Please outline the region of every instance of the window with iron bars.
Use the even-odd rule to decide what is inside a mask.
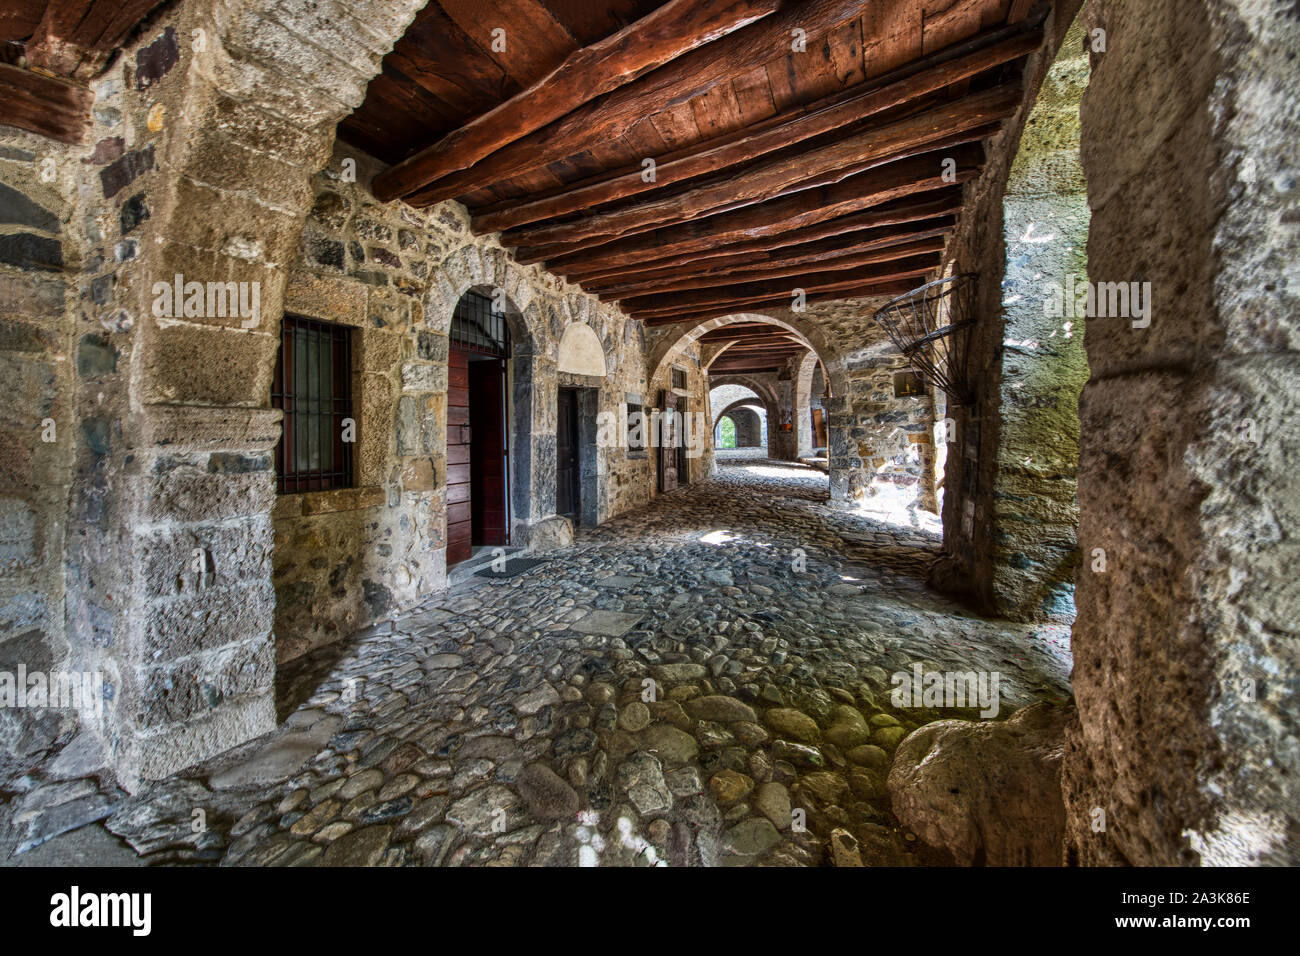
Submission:
[[[272,386],[272,406],[283,411],[282,434],[275,453],[279,493],[288,494],[352,487],[353,481],[353,449],[356,434],[352,410],[351,329],[318,320],[286,315],[282,321],[281,343]],[[353,424],[352,434],[345,434],[346,425]]]
[[[468,291],[457,303],[449,333],[450,345],[473,352],[505,358],[510,358],[509,330],[504,312],[496,308],[492,298],[474,291]]]

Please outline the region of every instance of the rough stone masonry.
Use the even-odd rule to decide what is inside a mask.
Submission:
[[[57,851],[63,838],[153,862],[267,864],[1192,865],[1296,863],[1297,767],[1296,402],[1300,21],[1292,3],[1257,0],[982,0],[877,4],[631,4],[603,14],[585,5],[487,3],[517,34],[503,56],[451,0],[174,0],[130,16],[103,0],[69,0],[0,20],[0,493],[0,701],[8,674],[95,675],[93,708],[0,706],[0,858]],[[301,320],[347,343],[329,384],[347,396],[349,472],[329,487],[279,488],[293,420],[320,394],[275,388],[289,367],[283,330]],[[971,290],[970,331],[933,330],[964,349],[972,376],[964,403],[924,378],[875,317],[891,297],[943,276]],[[499,359],[500,436],[468,424],[469,364],[454,318],[475,295],[490,300],[510,343]],[[891,677],[916,665],[941,673],[1000,673],[1006,692],[997,716],[892,702]],[[670,406],[701,416],[700,455],[595,438],[597,422]],[[1143,318],[1052,312],[1052,290],[1077,284],[1150,289]],[[450,539],[497,487],[504,545],[474,540],[471,560],[449,568]],[[715,457],[712,435],[730,413],[756,458]],[[789,49],[795,16],[815,19],[807,51]],[[211,811],[204,836],[184,831],[195,806]]]

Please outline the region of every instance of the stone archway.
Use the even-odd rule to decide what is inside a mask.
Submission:
[[[748,313],[733,313],[692,325],[685,323],[675,326],[656,344],[647,364],[651,372],[651,379],[655,378],[674,355],[710,331],[732,324],[762,322],[777,326],[799,337],[808,348],[822,359],[822,364],[827,373],[832,395],[847,394],[848,386],[844,362],[836,349],[818,326],[792,316],[776,317],[768,314]]]
[[[794,395],[794,415],[797,437],[797,453],[801,458],[813,453],[814,439],[811,417],[812,401],[812,385],[820,360],[816,352],[810,352],[801,359],[796,375]]]
[[[810,363],[805,377],[803,367],[786,400],[796,421],[807,416],[808,398],[813,373],[819,361],[833,399],[828,405],[828,442],[832,450],[829,463],[831,500],[842,506],[848,505],[859,492],[861,483],[853,473],[855,458],[848,454],[851,416],[847,406],[847,397],[850,391],[846,363],[820,327],[793,314],[784,314],[779,317],[764,313],[734,313],[692,325],[687,322],[675,327],[656,344],[648,365],[656,375],[682,350],[708,332],[733,324],[761,322],[771,324],[794,334],[809,350]],[[783,457],[771,447],[778,433],[771,424],[781,421],[780,398],[772,389],[750,385],[758,394],[771,393],[773,404],[768,410],[768,430],[769,452],[775,457]],[[806,386],[803,416],[797,414],[801,386]],[[741,379],[734,377],[710,379],[711,386]]]
[[[765,448],[766,434],[766,410],[758,399],[740,399],[727,406],[717,417],[717,423],[714,428],[715,442],[723,419],[730,419],[735,430],[735,449],[744,449]]]
[[[762,405],[766,411],[774,408],[777,401],[777,395],[769,384],[743,374],[731,373],[711,379],[710,395],[727,386],[737,386],[751,392],[747,399]],[[720,405],[714,414],[716,418],[724,412]],[[728,406],[736,403],[739,398],[726,402]],[[711,411],[713,405],[711,400]]]
[[[440,265],[436,282],[431,285],[424,312],[429,336],[436,336],[439,344],[430,351],[446,368],[447,334],[456,305],[467,291],[476,291],[500,301],[511,333],[512,355],[509,365],[508,396],[511,430],[510,476],[511,544],[535,549],[572,543],[572,525],[555,515],[555,395],[558,382],[556,359],[542,353],[538,343],[548,338],[539,309],[532,300],[533,291],[519,267],[500,250],[481,251],[471,246],[449,254]],[[445,474],[445,453],[441,464]]]
[[[745,403],[756,404],[762,407],[765,416],[766,454],[773,456],[772,422],[779,421],[779,397],[770,384],[746,375],[733,373],[710,379],[710,397],[719,389],[734,385],[747,389],[753,397],[728,402],[726,407],[720,407],[714,410],[711,401],[710,405],[714,420],[710,424],[711,429],[710,434],[715,434],[717,423],[729,408]]]

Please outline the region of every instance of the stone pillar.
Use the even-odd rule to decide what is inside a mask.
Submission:
[[[852,435],[854,415],[849,395],[837,394],[826,401],[828,440],[828,464],[831,501],[833,506],[850,507],[864,496],[870,475],[864,471],[864,462],[858,454],[857,444]]]
[[[214,0],[183,5],[96,87],[97,154],[112,161],[88,176],[84,188],[100,242],[89,282],[107,285],[100,318],[122,358],[117,375],[78,394],[82,435],[70,526],[76,539],[69,547],[69,621],[80,657],[107,674],[112,697],[100,728],[120,779],[127,786],[166,775],[274,728],[271,560],[274,450],[280,414],[268,406],[287,273],[313,196],[309,178],[328,160],[335,124],[362,100],[368,82],[421,3],[414,0],[323,6],[306,0]],[[245,315],[213,306],[213,286],[258,307]],[[184,302],[165,302],[179,275]]]
[[[558,375],[555,359],[540,355],[521,355],[517,351],[513,363],[514,420],[522,424],[530,421],[531,428],[518,427],[516,431],[520,440],[512,450],[512,494],[513,502],[512,543],[535,551],[565,546],[573,542],[573,528],[569,519],[556,515],[557,429]]]
[[[1272,5],[1236,0],[1103,0],[1087,8],[1088,28],[1105,30],[1107,51],[1096,53],[1082,112],[1083,156],[1092,211],[1087,268],[1092,282],[1151,282],[1150,319],[1093,318],[1086,337],[1091,374],[1081,404],[1078,618],[1073,635],[1079,723],[1070,733],[1062,777],[1067,806],[1067,861],[1088,864],[1288,864],[1300,863],[1300,750],[1295,733],[1300,652],[1294,637],[1300,609],[1294,570],[1300,557],[1300,321],[1295,278],[1300,261],[1295,200],[1300,117],[1300,79],[1292,56],[1300,44],[1300,20]]]
[[[1052,286],[1067,288],[1072,277],[1084,283],[1089,213],[1079,146],[1078,109],[1090,72],[1081,21],[1068,32],[1038,95],[1010,171],[1003,204],[1006,269],[1003,281],[1003,346],[998,387],[996,466],[991,517],[995,530],[976,573],[988,576],[993,613],[1022,621],[1067,617],[1073,613],[1073,579],[1077,563],[1077,527],[1078,397],[1088,373],[1084,344],[1084,317],[1069,309],[1056,310]]]
[[[105,345],[103,333],[89,330],[78,340],[76,323],[77,271],[81,266],[79,218],[75,216],[76,182],[84,152],[13,128],[0,127],[0,381],[6,398],[0,413],[0,672],[16,674],[21,664],[30,673],[64,670],[69,651],[65,630],[63,560],[69,487],[78,435],[73,400],[77,380],[95,378],[114,367],[117,356]],[[0,789],[27,772],[55,743],[67,739],[76,728],[75,712],[65,709],[0,707]]]
[[[792,394],[795,441],[795,458],[811,456],[813,448],[813,435],[810,409],[812,372],[816,370],[816,357],[814,353],[808,352],[798,361],[793,363],[794,386]]]
[[[930,582],[944,590],[960,593],[986,613],[1034,619],[1068,611],[1068,584],[1073,559],[1073,462],[1077,419],[1073,403],[1084,373],[1077,330],[1044,315],[1043,299],[1049,282],[1065,283],[1067,270],[1079,266],[1087,216],[1078,171],[1075,104],[1086,77],[1080,61],[1082,35],[1066,39],[1083,0],[1057,0],[1046,23],[1044,44],[1027,63],[1025,85],[1035,92],[1001,136],[981,177],[965,188],[966,209],[948,244],[945,271],[975,274],[970,300],[976,321],[967,343],[973,395],[967,404],[948,406],[956,441],[947,444],[944,471],[944,554],[931,570]]]
[[[795,383],[787,371],[778,376],[774,383],[777,400],[775,410],[775,416],[769,416],[768,429],[768,440],[769,456],[777,460],[792,461],[797,458],[798,446],[798,436],[794,426],[797,419],[795,400]]]

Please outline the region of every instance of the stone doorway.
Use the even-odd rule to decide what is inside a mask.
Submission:
[[[447,494],[447,567],[468,559],[476,548],[509,545],[509,446],[507,384],[509,377],[510,337],[504,314],[483,294],[470,291],[459,301],[450,330],[448,373]]]
[[[581,523],[581,495],[580,444],[578,432],[578,407],[576,389],[560,387],[557,398],[557,454],[556,473],[557,479],[556,502],[556,514],[571,519],[576,524]]]
[[[600,521],[598,451],[596,442],[599,388],[559,387],[557,398],[556,514],[572,521],[574,525],[595,526]]]

